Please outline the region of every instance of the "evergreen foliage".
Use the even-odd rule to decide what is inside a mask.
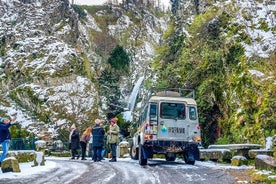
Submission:
[[[271,55],[270,61],[258,58],[248,58],[245,56],[244,49],[240,42],[242,40],[248,41],[248,36],[242,31],[243,27],[238,25],[233,25],[232,20],[233,15],[237,9],[230,7],[225,7],[221,9],[210,7],[203,13],[196,16],[191,25],[187,28],[190,36],[184,37],[176,33],[177,26],[173,18],[171,26],[165,34],[165,43],[157,51],[157,55],[152,64],[158,74],[159,80],[157,85],[163,84],[167,87],[179,87],[194,88],[196,92],[201,128],[203,144],[206,148],[209,144],[220,143],[254,143],[265,144],[265,137],[274,135],[276,126],[275,103],[275,85],[272,80],[266,79],[263,83],[259,77],[254,77],[250,71],[254,69],[266,73],[271,76],[275,76],[275,63],[275,55]],[[264,22],[261,26],[264,30],[268,30]],[[263,68],[269,68],[267,73]],[[238,35],[234,39],[232,35]]]
[[[5,54],[5,37],[2,37],[0,41],[0,56],[4,56]]]
[[[20,124],[17,123],[15,124],[14,125],[10,127],[10,133],[12,138],[25,138],[29,136],[29,132],[26,130],[21,128]]]
[[[121,95],[120,86],[120,77],[128,75],[129,71],[129,64],[130,60],[128,55],[124,50],[122,46],[117,45],[113,50],[110,55],[110,56],[107,61],[107,65],[106,67],[102,72],[100,78],[99,76],[100,91],[101,95],[106,97],[106,102],[108,106],[107,119],[108,119],[112,118],[118,114],[122,111],[122,108],[119,106],[123,106],[121,102],[120,101]]]
[[[108,62],[111,66],[111,67],[115,69],[115,71],[120,72],[118,73],[128,74],[129,70],[129,64],[130,60],[128,55],[124,50],[122,46],[117,45],[113,50],[111,53],[109,59],[108,57]]]
[[[87,14],[85,13],[84,9],[80,6],[73,4],[72,7],[74,11],[78,14],[80,19],[86,19]]]

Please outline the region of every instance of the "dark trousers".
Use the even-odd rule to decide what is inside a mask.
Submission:
[[[93,155],[93,147],[92,143],[89,143],[89,146],[88,157],[91,157],[92,159]]]
[[[84,159],[86,154],[86,148],[87,144],[85,142],[81,141],[80,143],[81,147],[82,157],[82,159]]]
[[[116,143],[111,143],[110,146],[112,157],[116,157],[116,147],[117,147]]]
[[[73,160],[76,156],[79,157],[79,155],[77,149],[73,149],[71,150],[72,156]]]
[[[91,158],[95,161],[101,161],[102,159],[101,152],[102,154],[102,146],[93,146],[93,158]]]

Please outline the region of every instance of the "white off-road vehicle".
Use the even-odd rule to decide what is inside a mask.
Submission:
[[[147,165],[147,160],[153,157],[154,154],[164,154],[167,161],[175,161],[177,155],[182,155],[184,159],[185,163],[194,165],[195,161],[200,159],[198,146],[201,142],[199,120],[198,122],[197,105],[195,99],[194,91],[190,90],[189,96],[183,96],[183,94],[187,95],[187,89],[171,89],[159,92],[149,97],[147,101],[144,105],[138,122],[138,131],[135,133],[131,144],[130,153],[132,159],[139,160],[139,165]]]

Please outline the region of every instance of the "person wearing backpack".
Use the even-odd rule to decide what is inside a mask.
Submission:
[[[7,119],[9,118],[2,117],[0,120],[0,144],[1,142],[3,152],[0,158],[0,167],[2,162],[6,157],[9,149],[11,138],[9,128],[16,120],[17,119],[16,114],[12,119],[12,120]]]

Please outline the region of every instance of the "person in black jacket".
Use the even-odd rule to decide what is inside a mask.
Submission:
[[[11,138],[9,130],[9,128],[16,119],[17,118],[15,115],[11,121],[7,118],[4,118],[4,117],[0,119],[0,144],[1,142],[3,152],[0,158],[0,165],[1,167],[1,162],[5,159],[8,152]]]
[[[76,159],[79,159],[80,155],[79,156],[78,150],[80,147],[80,138],[78,130],[75,125],[74,123],[70,128],[69,143],[71,151],[72,156],[71,159],[75,159],[76,156]]]
[[[94,162],[100,162],[102,159],[102,151],[104,144],[104,137],[105,133],[104,128],[100,125],[101,121],[100,119],[96,119],[95,121],[95,125],[92,129],[93,143],[93,158],[92,158]]]

